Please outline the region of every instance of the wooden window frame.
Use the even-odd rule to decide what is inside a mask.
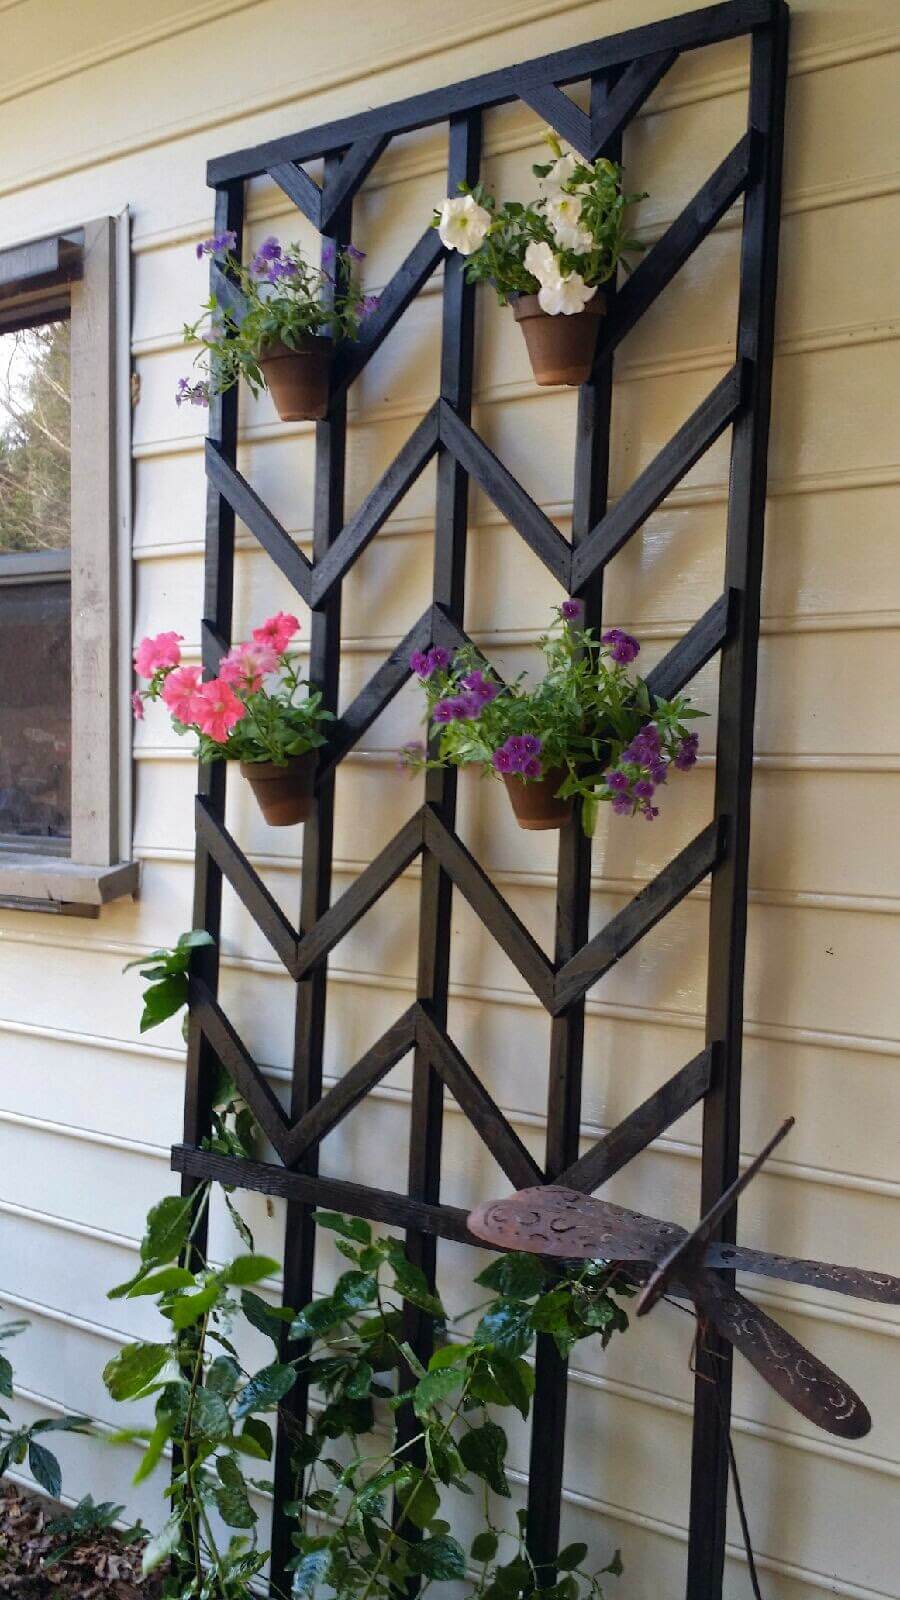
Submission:
[[[95,916],[105,902],[137,891],[139,865],[128,857],[131,843],[127,641],[130,612],[130,470],[125,442],[129,428],[127,334],[127,284],[128,214],[96,219],[76,229],[0,251],[0,331],[43,321],[64,310],[71,322],[72,463],[71,468],[72,763],[71,846],[67,853],[34,839],[0,843],[0,907]],[[61,563],[16,553],[0,556],[0,583],[14,582],[59,572]]]

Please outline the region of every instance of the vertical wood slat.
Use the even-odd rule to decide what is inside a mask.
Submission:
[[[536,1382],[531,1421],[527,1539],[533,1561],[551,1564],[559,1548],[567,1397],[567,1362],[560,1356],[550,1335],[541,1335],[536,1347]],[[577,548],[605,513],[608,495],[614,353],[608,352],[596,366],[591,382],[580,388],[576,430],[572,533],[573,546]],[[585,1002],[583,995],[551,1023],[545,1164],[546,1181],[551,1183],[579,1157]],[[560,834],[554,962],[562,966],[588,941],[591,888],[591,843],[581,827],[580,806],[576,806],[574,816]],[[603,596],[603,570],[589,579],[582,592],[585,625],[600,628]],[[612,73],[591,81],[591,115],[600,114],[619,75]],[[621,155],[621,137],[604,154],[617,161]],[[550,1582],[550,1573],[543,1573],[541,1582]],[[612,300],[615,286],[606,286]]]
[[[721,650],[715,804],[716,816],[729,816],[729,851],[714,869],[711,882],[706,1043],[722,1040],[713,1080],[704,1101],[700,1212],[705,1213],[738,1175],[739,1156],[743,1009],[753,740],[773,353],[788,30],[788,9],[782,6],[773,24],[752,36],[748,124],[751,135],[764,143],[764,157],[746,189],[741,259],[737,355],[754,363],[750,394],[733,430],[725,560],[725,587],[737,592],[737,624]],[[698,1347],[694,1404],[686,1600],[719,1600],[723,1583],[729,1462],[728,1447],[733,1351],[729,1343],[710,1331]],[[736,1237],[736,1209],[721,1222],[717,1237],[729,1243]]]
[[[463,625],[468,508],[468,475],[448,450],[439,451],[437,471],[433,598],[453,623]],[[452,882],[429,851],[423,856],[419,909],[417,997],[441,1029],[447,1020]],[[446,261],[443,295],[440,396],[466,424],[470,421],[473,380],[475,289],[465,281],[463,257],[454,252]],[[414,1053],[407,1194],[415,1200],[434,1202],[439,1200],[443,1112],[443,1084],[421,1043]],[[455,194],[461,181],[473,184],[478,180],[481,150],[481,112],[475,111],[450,118],[446,193]],[[455,824],[457,777],[455,769],[427,773],[426,800],[450,831]],[[414,1307],[406,1307],[405,1336],[420,1358],[427,1361],[432,1341],[431,1318]],[[434,1285],[436,1253],[435,1237],[410,1230],[407,1234],[407,1252]],[[401,1414],[401,1432],[413,1420]]]
[[[346,391],[332,400],[326,421],[317,422],[313,518],[313,560],[321,559],[337,538],[343,525],[346,458],[347,404]],[[327,993],[327,961],[323,961],[297,984],[290,1120],[295,1123],[321,1098]],[[331,900],[336,770],[332,769],[320,781],[313,815],[304,826],[299,927],[310,929],[328,908]],[[314,1206],[292,1201],[286,1206],[283,1302],[297,1310],[312,1299],[315,1256]],[[341,585],[311,617],[309,677],[322,692],[324,706],[336,713],[339,687],[341,630]],[[308,1410],[308,1385],[298,1383],[282,1406],[277,1433],[273,1500],[277,1509],[293,1497],[289,1430],[305,1426]],[[290,1592],[291,1583],[284,1566],[293,1552],[290,1540],[292,1524],[276,1510],[273,1516],[271,1571],[272,1592]],[[345,203],[334,218],[331,235],[321,241],[340,246],[350,241],[352,202]],[[318,1146],[299,1162],[299,1171],[315,1174],[318,1169]],[[339,171],[339,159],[331,156],[325,165],[325,183]]]
[[[204,585],[203,665],[206,676],[214,676],[219,665],[213,638],[230,641],[232,628],[235,520],[234,510],[210,481],[207,482]],[[196,844],[192,927],[206,929],[217,943],[193,952],[191,970],[215,997],[218,987],[222,884],[222,874],[202,839]],[[190,1017],[189,1024],[184,1113],[184,1142],[197,1146],[210,1130],[211,1096],[216,1064],[214,1055],[197,1021]],[[238,390],[236,386],[223,395],[213,395],[210,401],[208,434],[231,464],[236,461],[238,429]],[[234,182],[216,190],[213,232],[234,231],[240,252],[244,218],[244,183]],[[199,765],[198,792],[213,819],[224,824],[227,762]],[[205,1251],[206,1227],[205,1219],[194,1237],[199,1252]],[[197,1186],[195,1179],[184,1177],[181,1192],[187,1193]],[[216,269],[211,261],[210,277]]]

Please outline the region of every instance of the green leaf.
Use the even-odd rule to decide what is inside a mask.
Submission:
[[[5,1357],[0,1354],[0,1392],[4,1397],[13,1398],[13,1370],[11,1362]]]
[[[144,1005],[139,1024],[139,1030],[142,1034],[159,1025],[177,1012],[188,1002],[188,981],[185,974],[174,974],[159,982],[151,984],[144,992]]]
[[[119,1401],[134,1398],[146,1392],[170,1359],[170,1351],[167,1345],[151,1343],[138,1343],[126,1347],[104,1367],[102,1376],[108,1391],[113,1399]]]
[[[326,1581],[331,1558],[330,1552],[326,1549],[319,1549],[306,1553],[294,1569],[292,1587],[292,1596],[297,1597],[310,1596],[318,1585]]]
[[[222,1296],[222,1286],[213,1278],[194,1294],[177,1296],[167,1307],[167,1312],[176,1330],[182,1331],[198,1322]]]
[[[412,1393],[412,1402],[416,1415],[421,1418],[426,1417],[429,1411],[461,1386],[463,1379],[463,1374],[457,1367],[451,1367],[430,1372],[420,1379]]]
[[[564,1548],[556,1557],[555,1565],[562,1571],[571,1571],[581,1566],[588,1552],[588,1546],[583,1543],[573,1543]]]
[[[146,1220],[145,1234],[141,1244],[141,1261],[146,1266],[160,1266],[176,1259],[187,1242],[193,1215],[194,1195],[178,1196],[173,1195],[165,1198],[150,1210]]]
[[[530,1346],[534,1337],[530,1308],[524,1303],[513,1300],[501,1300],[482,1318],[475,1331],[474,1342],[478,1345],[498,1350],[502,1353],[512,1356],[522,1355]]]
[[[240,1296],[243,1313],[252,1326],[278,1344],[284,1330],[284,1324],[293,1320],[294,1312],[288,1307],[274,1307],[257,1294],[245,1289]]]
[[[216,1465],[221,1484],[213,1490],[216,1505],[223,1520],[227,1526],[235,1528],[251,1528],[259,1518],[250,1502],[244,1477],[232,1456],[225,1455],[218,1457]]]
[[[343,1216],[334,1212],[316,1211],[314,1218],[316,1225],[362,1244],[370,1244],[372,1239],[372,1231],[370,1225],[361,1218]]]
[[[195,1393],[192,1406],[191,1425],[191,1437],[201,1437],[213,1442],[222,1442],[231,1435],[231,1419],[225,1399],[221,1395],[200,1386]]]
[[[471,1544],[470,1553],[474,1561],[481,1563],[488,1563],[496,1556],[499,1541],[497,1536],[492,1530],[483,1530],[476,1535]]]
[[[617,1549],[607,1566],[600,1570],[604,1573],[614,1576],[621,1576],[624,1571],[624,1566],[622,1561],[621,1552]]]
[[[177,1551],[181,1542],[182,1513],[178,1511],[171,1515],[156,1536],[148,1541],[143,1554],[142,1565],[142,1576],[147,1577]]]
[[[349,1308],[344,1304],[339,1305],[329,1296],[311,1302],[298,1313],[291,1323],[290,1334],[291,1339],[316,1338],[321,1337],[332,1329],[341,1325],[346,1319]]]
[[[162,1456],[166,1444],[171,1434],[171,1423],[167,1415],[163,1413],[158,1416],[154,1429],[150,1435],[141,1461],[132,1479],[133,1484],[137,1485],[144,1481],[151,1475]]]
[[[522,1252],[514,1252],[500,1256],[475,1278],[475,1282],[495,1291],[503,1297],[526,1300],[541,1292],[546,1284],[547,1272],[538,1256]]]
[[[510,1491],[505,1472],[505,1460],[507,1448],[507,1437],[503,1429],[491,1421],[487,1421],[480,1427],[471,1430],[462,1435],[458,1442],[459,1453],[465,1467],[482,1479],[499,1495],[509,1498]]]
[[[211,1364],[206,1375],[205,1382],[206,1388],[213,1393],[220,1395],[225,1400],[233,1395],[240,1381],[241,1373],[237,1362],[230,1355],[224,1354],[217,1357]]]
[[[235,1447],[244,1453],[259,1459],[271,1460],[274,1443],[273,1434],[267,1423],[260,1417],[249,1416],[246,1420],[240,1434],[235,1437],[234,1442]]]
[[[252,1284],[272,1275],[280,1269],[280,1264],[273,1258],[252,1254],[238,1257],[228,1264],[221,1275],[224,1282],[230,1285],[239,1286]]]
[[[409,1547],[409,1560],[415,1571],[435,1580],[447,1580],[465,1577],[466,1563],[465,1552],[460,1544],[449,1534],[439,1534]]]
[[[364,1398],[369,1394],[374,1376],[374,1372],[370,1363],[366,1361],[360,1361],[355,1367],[345,1385],[345,1392],[350,1398],[359,1399]]]
[[[61,1489],[61,1471],[59,1463],[55,1455],[32,1439],[28,1447],[28,1462],[30,1470],[36,1481],[52,1499],[57,1499]]]
[[[274,1363],[256,1373],[243,1388],[235,1407],[235,1416],[242,1417],[254,1412],[262,1412],[276,1409],[279,1401],[294,1387],[297,1374],[291,1365]]]
[[[489,1369],[494,1380],[507,1402],[512,1405],[527,1419],[535,1386],[535,1377],[534,1370],[527,1362],[520,1358],[511,1358],[497,1351],[491,1351],[487,1358]]]
[[[254,1249],[254,1243],[253,1236],[244,1219],[234,1205],[226,1192],[224,1198],[226,1207],[236,1231],[243,1242],[252,1253]]]
[[[344,1306],[350,1310],[358,1310],[374,1303],[377,1298],[377,1279],[375,1274],[351,1270],[341,1275],[336,1284],[332,1298],[334,1305],[339,1308]]]
[[[419,1472],[406,1484],[399,1488],[398,1495],[405,1519],[421,1530],[426,1529],[437,1513],[440,1503],[439,1494],[431,1478]]]
[[[143,1277],[138,1277],[127,1291],[127,1298],[161,1294],[177,1289],[189,1287],[195,1283],[194,1275],[185,1268],[173,1265]]]
[[[190,950],[195,948],[215,945],[215,939],[204,929],[194,929],[180,935],[176,943],[176,950]]]

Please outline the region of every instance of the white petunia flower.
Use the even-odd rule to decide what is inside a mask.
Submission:
[[[576,158],[570,151],[555,160],[546,176],[542,181],[544,189],[548,195],[559,191],[570,181],[578,164]]]
[[[483,242],[491,223],[491,214],[470,195],[444,199],[441,210],[438,231],[442,243],[449,249],[454,249],[466,256],[471,255]]]
[[[547,216],[554,231],[556,243],[562,249],[567,249],[582,253],[590,251],[593,246],[593,238],[591,233],[581,226],[582,202],[579,196],[561,192],[549,198],[546,208]]]
[[[560,274],[559,263],[549,243],[531,241],[527,247],[524,258],[524,266],[541,284],[559,279]]]
[[[564,275],[542,284],[538,297],[541,310],[550,315],[570,315],[580,313],[596,293],[596,288],[587,286],[579,273]]]

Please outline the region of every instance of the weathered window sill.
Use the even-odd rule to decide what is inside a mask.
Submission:
[[[0,908],[47,912],[68,915],[96,917],[104,904],[121,897],[134,894],[139,886],[140,869],[138,862],[123,862],[108,866],[84,865],[59,856],[39,855],[29,851],[3,851],[0,855]]]

